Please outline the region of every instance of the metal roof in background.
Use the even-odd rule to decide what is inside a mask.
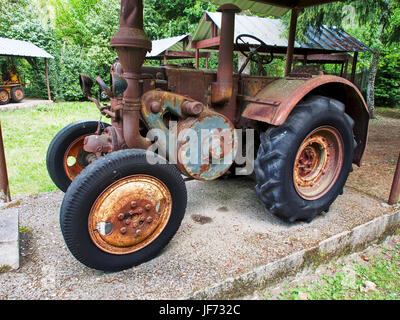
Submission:
[[[54,57],[46,52],[46,51],[42,49],[30,42],[12,39],[4,38],[0,38],[0,56],[12,56],[25,57],[44,58],[48,58],[53,59]]]
[[[331,28],[323,27],[320,32],[310,29],[306,36],[309,40],[305,43],[295,42],[295,48],[312,49],[317,49],[332,52],[373,52],[367,46],[346,32],[337,28]],[[250,34],[255,36],[264,41],[267,45],[279,47],[287,47],[288,41],[284,35],[286,28],[281,19],[263,18],[255,16],[240,15],[236,15],[235,22],[235,38],[241,34]],[[192,41],[197,41],[207,39],[211,37],[211,31],[212,21],[220,30],[221,26],[221,20],[222,14],[219,12],[208,12],[204,13],[212,20],[208,22],[204,17],[200,22],[192,37]],[[248,38],[249,44],[256,44],[258,43]]]
[[[303,43],[301,47],[314,49],[317,48],[321,48],[326,50],[330,50],[346,52],[373,52],[372,50],[360,41],[345,31],[335,27],[329,27],[323,26],[318,30],[309,29],[309,31],[305,34],[309,41],[307,43]]]
[[[200,0],[206,2],[211,2],[218,5],[233,4],[243,10],[250,10],[254,13],[277,17],[281,17],[292,8],[302,8],[336,2],[344,0]]]
[[[289,9],[276,6],[248,0],[200,0],[206,2],[211,2],[218,5],[231,4],[235,5],[242,10],[251,10],[252,12],[271,16],[280,17],[289,11]]]
[[[190,35],[186,34],[188,35],[183,35],[174,37],[166,38],[158,40],[153,40],[152,43],[152,51],[147,53],[146,58],[155,57],[159,56],[167,51],[167,50],[172,51],[183,51],[183,40],[189,37]]]

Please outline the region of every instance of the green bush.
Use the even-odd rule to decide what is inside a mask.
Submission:
[[[392,51],[384,53],[381,59],[377,75],[375,90],[376,105],[384,107],[400,107],[400,55],[399,50],[392,50]]]

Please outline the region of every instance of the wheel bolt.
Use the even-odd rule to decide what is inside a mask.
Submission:
[[[145,207],[145,208],[148,212],[151,208],[151,205],[149,204],[148,203]]]
[[[150,217],[148,217],[146,221],[148,222],[146,223],[150,223],[154,220]]]
[[[139,225],[135,222],[135,224],[134,222],[132,226],[135,228]]]
[[[122,221],[123,220],[125,215],[122,213],[121,212],[118,216],[118,220]]]
[[[120,230],[121,234],[125,234],[126,232],[126,228],[124,227],[123,226]]]
[[[136,229],[136,236],[140,236],[142,232],[139,228],[137,231]]]
[[[144,213],[143,212],[143,209],[142,208],[138,208],[138,211],[136,211],[140,214]]]
[[[131,207],[134,208],[135,208],[137,204],[136,201],[132,201],[131,203]]]
[[[125,224],[128,225],[131,223],[131,219],[127,219],[126,221],[125,219]]]

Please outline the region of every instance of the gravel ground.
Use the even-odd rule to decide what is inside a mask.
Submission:
[[[336,200],[328,214],[324,213],[309,223],[285,224],[266,211],[254,193],[254,181],[244,178],[235,178],[210,182],[188,181],[188,208],[181,227],[170,243],[158,257],[147,263],[119,273],[105,273],[90,269],[79,263],[69,252],[64,243],[59,225],[59,210],[63,197],[62,191],[14,198],[14,206],[19,209],[20,223],[20,266],[19,270],[0,273],[0,299],[177,299],[186,297],[196,290],[210,286],[227,278],[236,276],[300,250],[313,247],[322,240],[360,225],[394,209],[384,204],[389,193],[400,143],[400,119],[379,118],[371,122],[369,141],[361,168],[356,167],[350,176],[343,195]],[[387,144],[387,137],[391,137],[391,143]]]
[[[22,102],[18,103],[8,103],[10,104],[0,106],[0,112],[5,111],[11,111],[23,109],[26,109],[37,108],[35,107],[51,104],[54,102],[52,101],[47,100],[31,99],[24,99]]]
[[[381,200],[360,193],[352,188],[345,188],[345,193],[336,200],[329,213],[320,215],[311,223],[298,223],[291,225],[283,223],[265,210],[253,190],[254,181],[244,178],[227,179],[209,182],[189,181],[187,185],[189,195],[187,212],[180,229],[170,243],[158,257],[149,262],[125,271],[116,273],[105,273],[90,269],[76,261],[65,246],[59,226],[58,215],[63,196],[62,192],[45,193],[14,199],[15,204],[19,211],[21,234],[21,261],[19,270],[0,273],[0,299],[176,299],[185,298],[193,292],[250,270],[256,267],[281,258],[291,253],[314,246],[322,240],[341,232],[346,231],[394,209],[382,204]]]

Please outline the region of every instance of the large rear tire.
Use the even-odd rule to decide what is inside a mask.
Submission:
[[[14,103],[18,103],[22,101],[25,97],[25,93],[23,88],[21,87],[13,87],[11,90],[11,98]]]
[[[345,112],[345,107],[340,101],[320,96],[312,96],[297,106],[282,126],[269,128],[266,132],[261,134],[261,143],[255,163],[255,169],[257,185],[255,189],[258,196],[270,212],[287,222],[293,222],[297,220],[310,222],[315,216],[323,211],[328,211],[331,205],[341,193],[351,170],[354,151],[356,144],[353,133],[354,122]]]
[[[130,149],[113,152],[88,165],[72,183],[65,195],[60,212],[60,219],[61,229],[66,243],[71,253],[82,263],[91,268],[106,271],[120,271],[142,263],[155,257],[166,246],[177,231],[185,214],[187,199],[186,186],[180,173],[175,166],[166,163],[160,164],[150,164],[147,160],[148,156],[159,159],[161,157],[143,150]]]
[[[91,120],[89,121],[81,121],[75,122],[67,126],[57,133],[50,144],[47,152],[46,161],[48,172],[52,180],[61,191],[66,192],[71,182],[89,163],[91,155],[83,150],[84,137],[95,133],[98,127],[99,122]],[[110,125],[102,122],[101,124],[104,128]]]

